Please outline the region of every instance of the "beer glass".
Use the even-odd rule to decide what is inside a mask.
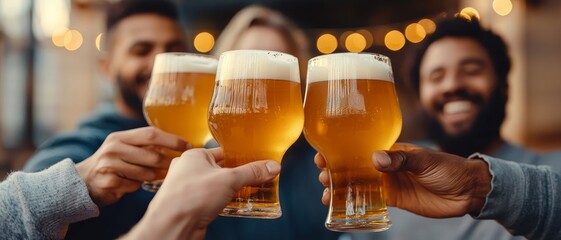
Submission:
[[[209,110],[209,125],[211,133],[224,150],[224,167],[234,167],[258,160],[275,160],[280,162],[287,149],[296,141],[302,131],[304,119],[298,63],[297,59],[290,55],[278,52],[257,50],[237,50],[223,53],[219,60],[214,93]],[[281,217],[281,211],[278,194],[278,176],[270,182],[261,185],[244,187],[236,194],[220,215],[225,216],[271,219]]]
[[[351,231],[385,231],[391,226],[383,195],[381,173],[376,170],[372,162],[372,153],[377,150],[388,150],[398,138],[402,125],[402,119],[394,85],[390,59],[384,55],[361,53],[340,53],[320,56],[312,59],[308,63],[307,86],[304,105],[305,118],[304,133],[309,143],[325,157],[330,180],[331,196],[328,216],[326,220],[326,227],[331,230],[344,232]]]
[[[207,120],[208,108],[213,92],[215,75],[218,61],[210,56],[185,53],[161,53],[156,56],[150,82],[144,102],[144,114],[149,124],[162,130],[182,137],[196,148],[203,147],[206,142],[212,138],[208,128]],[[143,189],[150,191],[156,191],[164,180],[143,183]],[[176,157],[182,154],[168,149],[158,149],[169,157]]]

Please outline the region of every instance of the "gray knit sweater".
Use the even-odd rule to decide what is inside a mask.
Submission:
[[[43,171],[36,173],[29,173],[17,172],[13,173],[4,181],[0,183],[0,239],[62,239],[65,235],[68,225],[89,218],[96,217],[99,213],[98,208],[90,198],[85,184],[79,175],[71,160],[67,159]]]

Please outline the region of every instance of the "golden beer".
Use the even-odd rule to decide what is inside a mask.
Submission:
[[[388,217],[382,190],[381,174],[373,166],[372,155],[375,150],[388,150],[398,138],[402,125],[401,115],[388,59],[387,67],[378,63],[380,55],[347,53],[322,56],[310,60],[310,65],[305,103],[305,124],[304,131],[307,141],[325,156],[330,177],[331,197],[330,212],[326,222],[327,229],[338,231],[385,231],[391,224]]]
[[[195,73],[182,72],[178,73],[162,73],[154,74],[144,107],[146,116],[151,124],[165,131],[182,137],[191,143],[193,147],[199,148],[204,146],[207,141],[212,137],[209,131],[207,119],[208,111],[208,107],[213,94],[215,75],[214,73]]]
[[[182,137],[194,147],[203,147],[207,141],[212,138],[207,123],[208,109],[213,92],[218,61],[210,56],[182,53],[163,53],[157,55],[155,60],[151,78],[144,102],[144,111],[145,117],[150,124],[162,130]],[[143,188],[150,191],[156,191],[161,184],[162,180],[143,184]],[[181,153],[166,149],[156,149],[169,157],[179,157]]]
[[[270,56],[274,59],[268,59],[267,54],[272,52],[252,50],[226,52],[222,55],[219,64],[217,76],[217,81],[212,102],[209,111],[209,126],[213,136],[224,150],[224,167],[236,167],[251,162],[261,160],[275,160],[280,162],[287,149],[295,142],[301,133],[304,122],[297,61],[293,57],[287,58],[292,61],[287,65],[277,58],[281,55],[286,58],[286,54],[273,52],[279,56]],[[220,215],[227,216],[237,216],[257,218],[277,218],[281,216],[281,212],[278,194],[278,177],[268,183],[258,186],[243,187],[226,207]],[[252,56],[261,61],[253,61]],[[236,61],[236,65],[230,65],[232,61]]]

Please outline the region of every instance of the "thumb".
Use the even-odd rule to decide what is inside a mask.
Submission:
[[[249,163],[232,169],[234,173],[235,177],[234,186],[238,189],[244,186],[261,184],[271,180],[280,173],[281,166],[278,162],[270,160],[263,160]]]
[[[373,157],[373,162],[376,169],[382,172],[397,172],[408,171],[414,173],[420,173],[430,165],[430,161],[426,161],[429,159],[423,157],[414,150],[410,151],[378,151],[374,152]]]

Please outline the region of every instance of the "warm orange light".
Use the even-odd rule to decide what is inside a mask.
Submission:
[[[366,40],[364,36],[359,33],[352,33],[347,37],[345,41],[345,45],[346,49],[350,52],[362,52],[366,47]]]
[[[370,48],[373,44],[374,41],[372,33],[370,31],[363,29],[361,29],[356,32],[360,34],[365,38],[366,42],[366,46],[365,49],[366,49]]]
[[[81,33],[79,31],[75,30],[70,30],[66,32],[64,38],[64,46],[67,50],[72,51],[74,51],[80,48],[83,42],[83,38]]]
[[[401,49],[405,44],[405,38],[403,34],[399,31],[395,30],[392,30],[385,35],[385,39],[384,41],[387,48],[393,51],[397,51]]]
[[[194,46],[196,50],[202,53],[206,53],[210,51],[214,47],[215,41],[214,36],[211,34],[207,32],[202,32],[198,34],[197,34],[194,40]]]
[[[436,28],[436,24],[430,19],[421,19],[418,23],[422,26],[427,34],[433,33],[434,32]]]
[[[459,12],[460,13],[456,13],[455,16],[455,17],[460,18],[467,19],[465,20],[471,21],[472,19],[473,18],[469,15],[468,14]]]
[[[492,5],[494,10],[497,14],[501,16],[505,16],[509,14],[512,10],[513,6],[511,1],[509,0],[494,0]]]
[[[323,34],[317,39],[316,44],[318,51],[324,54],[326,54],[333,53],[336,49],[338,45],[337,40],[337,39],[334,35],[330,34]]]
[[[67,28],[60,28],[52,33],[52,41],[55,46],[60,47],[64,47],[64,38],[67,31],[69,31],[69,29]]]
[[[103,33],[101,33],[96,37],[95,44],[98,51],[101,51],[101,44]]]
[[[460,12],[460,14],[464,14],[470,16],[470,19],[474,18],[478,18],[476,19],[480,20],[480,15],[478,11],[475,8],[471,7],[464,7]]]
[[[422,41],[425,38],[426,34],[425,30],[420,24],[416,23],[412,23],[407,26],[405,32],[406,39],[413,43],[417,43]]]

